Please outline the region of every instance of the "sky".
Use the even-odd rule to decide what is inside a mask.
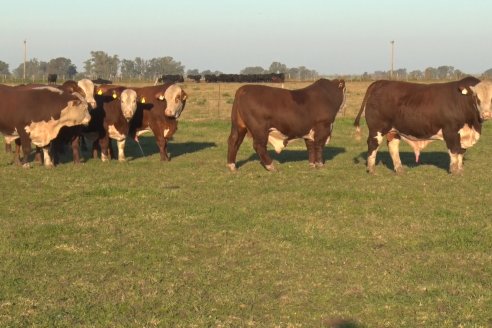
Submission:
[[[247,66],[261,66],[267,69],[274,60],[292,67],[304,66],[325,75],[371,73],[378,70],[387,71],[391,66],[391,43],[394,39],[394,67],[412,70],[447,65],[471,74],[478,74],[492,68],[492,1],[488,0],[311,0],[129,0],[83,0],[79,1],[53,0],[16,0],[3,2],[0,14],[0,60],[9,64],[11,72],[23,62],[24,40],[27,40],[27,57],[45,61],[58,57],[67,57],[83,72],[83,61],[90,59],[90,52],[101,50],[111,55],[118,55],[120,59],[151,58],[170,56],[184,65],[185,69],[216,70],[226,73],[237,73]]]

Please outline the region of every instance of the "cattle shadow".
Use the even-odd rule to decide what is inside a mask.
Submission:
[[[432,151],[430,152],[420,153],[419,163],[415,162],[415,154],[412,152],[400,152],[400,158],[403,166],[405,167],[413,168],[418,166],[427,165],[433,166],[447,171],[449,168],[449,155],[447,152]],[[394,169],[393,163],[390,155],[388,151],[378,151],[377,156],[376,165],[382,165],[386,167],[391,170],[395,170]],[[358,156],[354,157],[353,160],[354,164],[358,164],[363,163],[365,166],[367,162],[367,152],[361,152]]]
[[[145,137],[140,136],[139,139],[139,144],[134,140],[128,139],[125,148],[125,154],[128,158],[126,160],[131,161],[140,158],[159,154],[159,148],[154,137],[152,136]],[[208,148],[217,147],[216,143],[212,142],[189,142],[177,143],[172,141],[168,141],[167,151],[171,155],[171,159],[179,157],[185,154],[194,153]]]
[[[308,162],[308,154],[307,150],[289,150],[285,149],[279,154],[272,150],[269,150],[268,153],[272,159],[277,161],[281,164],[291,162],[295,162],[304,161]],[[346,149],[341,147],[330,147],[324,149],[323,154],[325,162],[332,160],[334,158],[340,154],[346,152]],[[255,152],[247,158],[236,162],[236,166],[239,168],[249,162],[256,161],[260,161],[258,156]]]

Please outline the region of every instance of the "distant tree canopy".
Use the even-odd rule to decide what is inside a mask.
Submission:
[[[10,75],[9,66],[8,64],[2,61],[0,61],[0,74],[3,75]]]
[[[85,73],[92,78],[102,78],[113,79],[117,75],[120,62],[118,55],[109,56],[106,52],[102,51],[90,51],[91,57],[84,62]]]
[[[309,69],[304,66],[289,68],[286,65],[279,62],[272,62],[268,70],[263,68],[259,66],[253,66],[244,68],[239,72],[242,74],[255,74],[278,73],[284,73],[288,79],[299,80],[312,80],[318,78],[319,74],[314,70]]]
[[[492,79],[492,68],[487,70],[482,74],[482,78],[488,79]]]

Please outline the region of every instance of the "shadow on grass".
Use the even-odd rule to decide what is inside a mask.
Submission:
[[[400,158],[403,166],[409,167],[411,168],[423,165],[429,165],[434,166],[447,171],[449,168],[449,154],[446,152],[429,152],[421,153],[420,156],[419,163],[415,163],[415,156],[413,152],[400,152]],[[393,163],[390,155],[388,151],[378,151],[376,165],[382,164],[392,171],[394,168]],[[358,164],[362,163],[365,165],[367,161],[367,152],[362,152],[357,156],[353,158],[354,164]]]
[[[307,150],[284,150],[279,154],[272,150],[267,151],[271,157],[275,160],[282,164],[289,162],[308,161],[308,155]],[[338,155],[345,152],[346,150],[345,148],[337,147],[329,147],[325,148],[323,153],[325,161],[330,161]],[[238,168],[251,161],[259,161],[259,157],[255,152],[248,158],[237,162],[237,166]]]
[[[132,157],[131,161],[132,160],[143,157],[154,155],[159,153],[159,149],[155,139],[152,135],[148,137],[139,137],[140,147],[141,145],[142,151],[134,140],[128,140],[125,149],[125,154],[130,157]],[[192,142],[176,143],[171,140],[168,144],[168,150],[172,159],[188,153],[194,153],[208,148],[217,147],[216,143],[212,142]]]
[[[323,322],[323,327],[330,328],[363,328],[366,327],[356,322],[351,320],[339,319],[325,319]]]

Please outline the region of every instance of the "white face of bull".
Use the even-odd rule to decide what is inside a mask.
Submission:
[[[171,85],[165,90],[164,94],[160,93],[155,96],[160,100],[165,100],[167,104],[164,114],[169,117],[179,118],[180,115],[184,108],[185,100],[187,99],[187,95],[182,89],[182,88],[177,85]]]
[[[80,100],[73,100],[68,102],[66,107],[61,110],[60,117],[59,119],[52,118],[48,121],[33,122],[25,127],[25,131],[29,133],[33,144],[40,147],[45,146],[58,135],[59,130],[64,126],[87,125],[91,118],[88,109],[88,103],[82,99]]]
[[[123,90],[120,97],[121,99],[121,109],[126,120],[128,121],[132,118],[136,111],[137,107],[137,92],[131,89],[126,89],[124,90]]]
[[[96,108],[96,102],[94,98],[94,85],[92,81],[88,79],[83,79],[77,82],[77,83],[80,88],[84,91],[85,95],[85,99],[87,102],[91,107],[92,108]]]
[[[477,106],[480,113],[481,119],[487,120],[492,118],[492,81],[482,81],[474,86],[470,86],[470,89],[473,93],[476,99]]]

